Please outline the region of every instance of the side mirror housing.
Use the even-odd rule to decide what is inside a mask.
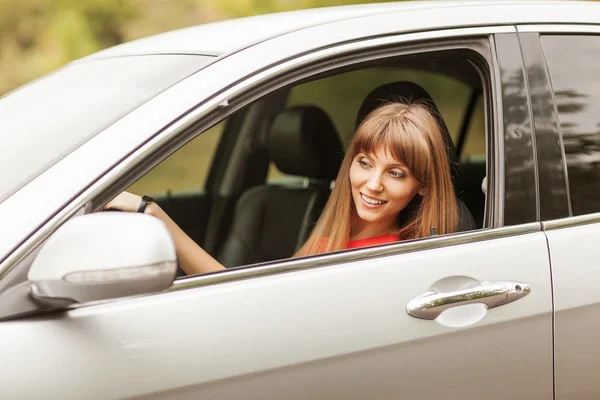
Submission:
[[[38,300],[56,305],[64,305],[160,292],[170,287],[177,271],[177,258],[174,244],[166,225],[156,218],[141,213],[111,212],[102,212],[75,217],[68,221],[49,237],[32,264],[27,277],[31,283],[31,294]]]

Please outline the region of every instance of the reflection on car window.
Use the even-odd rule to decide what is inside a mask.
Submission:
[[[597,195],[600,191],[600,81],[597,76],[600,69],[600,36],[582,36],[543,36],[542,43],[546,56],[556,100],[566,159],[573,215],[579,215],[600,211],[600,199]]]

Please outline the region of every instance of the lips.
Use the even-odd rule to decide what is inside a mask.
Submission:
[[[367,196],[361,192],[360,195],[363,204],[364,204],[371,207],[375,207],[380,206],[388,202],[383,200],[382,200],[368,196]]]

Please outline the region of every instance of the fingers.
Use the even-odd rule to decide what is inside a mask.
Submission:
[[[125,191],[122,192],[104,206],[102,210],[116,210],[130,212],[136,212],[138,208],[141,201],[141,197],[137,195]]]

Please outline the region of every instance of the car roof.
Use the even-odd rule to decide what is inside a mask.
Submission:
[[[472,21],[472,26],[476,26],[481,19],[481,15],[492,12],[491,7],[503,6],[514,7],[513,19],[507,19],[504,24],[517,23],[516,18],[524,19],[519,14],[518,6],[527,5],[548,9],[554,7],[563,22],[582,22],[581,17],[569,20],[570,15],[579,14],[590,7],[600,10],[600,4],[581,1],[503,0],[489,1],[477,0],[465,1],[410,1],[327,7],[268,14],[228,20],[200,25],[168,32],[128,42],[96,53],[85,58],[102,58],[120,56],[148,54],[189,54],[220,55],[230,53],[272,38],[313,26],[372,15],[410,11],[434,9],[448,9],[448,18],[452,17],[452,12],[467,13]],[[538,20],[532,19],[531,22],[547,23],[560,22],[558,20]],[[575,12],[564,14],[566,5]],[[424,20],[424,28],[435,28]],[[400,23],[395,32],[402,33],[402,27]],[[456,10],[467,6],[468,10]],[[582,21],[596,23],[600,21]]]

